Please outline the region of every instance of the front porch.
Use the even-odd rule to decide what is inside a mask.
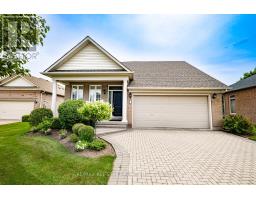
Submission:
[[[109,127],[116,125],[123,126],[128,124],[127,119],[127,91],[128,77],[98,77],[100,76],[94,77],[57,77],[53,78],[52,89],[52,103],[51,108],[55,116],[57,115],[56,95],[57,87],[57,82],[61,82],[61,83],[65,84],[65,100],[70,99],[76,99],[74,100],[82,99],[86,102],[103,101],[108,102],[112,105],[113,109],[111,123],[107,122],[101,122],[100,126],[104,125]]]

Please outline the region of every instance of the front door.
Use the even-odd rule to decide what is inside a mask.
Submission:
[[[113,110],[113,116],[122,116],[122,91],[113,91],[113,98],[112,102]]]

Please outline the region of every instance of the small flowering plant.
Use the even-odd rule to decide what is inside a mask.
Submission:
[[[78,141],[75,145],[75,150],[77,151],[81,151],[85,150],[88,146],[88,143],[85,141]]]

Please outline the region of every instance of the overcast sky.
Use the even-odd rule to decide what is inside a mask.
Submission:
[[[108,51],[121,61],[138,60],[184,60],[221,81],[229,85],[239,80],[243,73],[253,69],[256,65],[256,30],[255,25],[256,19],[256,15],[41,15],[46,19],[50,29],[44,42],[44,46],[36,49],[40,53],[35,59],[31,59],[27,66],[28,66],[33,75],[39,76],[42,71],[48,67],[81,40],[88,35],[101,45]]]

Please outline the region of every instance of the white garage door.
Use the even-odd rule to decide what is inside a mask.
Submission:
[[[184,128],[209,128],[208,102],[207,97],[205,96],[134,96],[133,105],[133,127],[137,128],[142,127],[156,128],[159,127]]]
[[[22,115],[29,114],[33,110],[34,106],[34,102],[30,102],[14,101],[0,101],[0,119],[22,120],[21,119]]]

